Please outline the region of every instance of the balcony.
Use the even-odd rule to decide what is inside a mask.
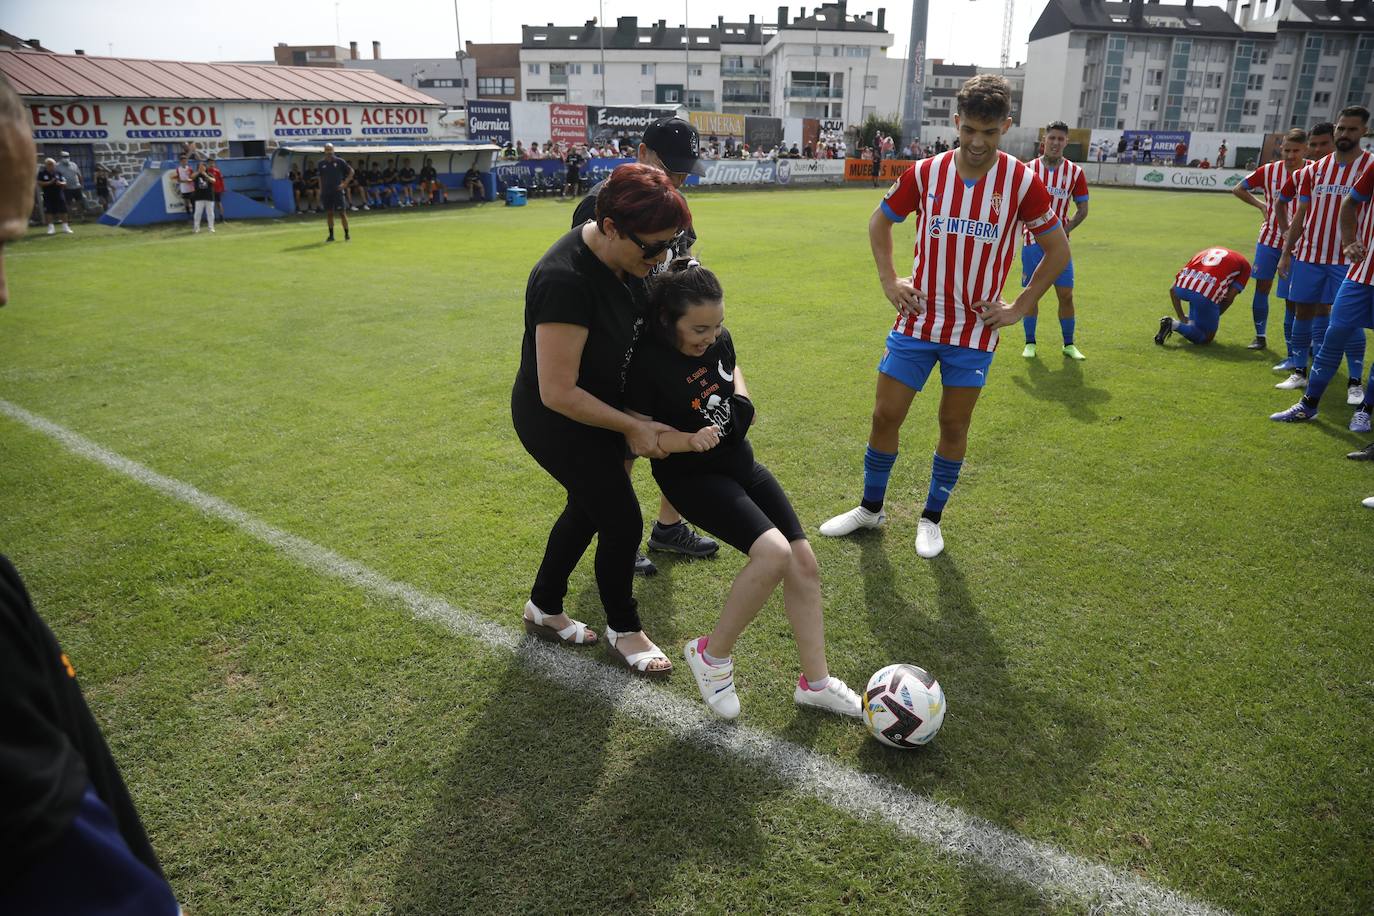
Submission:
[[[723,66],[721,69],[721,74],[723,78],[766,78],[771,76],[771,68],[765,67],[743,67]]]
[[[549,76],[549,81],[551,85],[562,85],[566,86],[568,83],[568,77],[566,73],[557,73],[551,72]]]
[[[761,93],[729,93],[723,94],[721,98],[723,103],[730,104],[754,104],[769,103],[771,99],[771,95],[767,92]]]
[[[844,95],[843,89],[838,87],[788,85],[785,90],[786,98],[823,99],[842,99]]]

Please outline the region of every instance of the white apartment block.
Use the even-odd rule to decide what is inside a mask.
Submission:
[[[1059,118],[1076,127],[1113,129],[1276,132],[1333,118],[1349,104],[1374,105],[1374,2],[1364,0],[1257,0],[1244,4],[1229,0],[1226,9],[1155,1],[1051,0],[1031,32],[1025,79],[1027,88],[1021,124],[1038,126]]]
[[[856,124],[868,113],[895,113],[899,110],[904,60],[886,57],[894,37],[884,29],[885,10],[851,17],[845,0],[839,0],[789,18],[789,7],[779,7],[775,23],[719,21],[709,28],[669,27],[664,19],[641,28],[636,17],[619,17],[615,27],[600,28],[593,19],[579,27],[523,26],[520,54],[524,100],[596,105],[683,104],[689,109],[785,117],[837,118]]]

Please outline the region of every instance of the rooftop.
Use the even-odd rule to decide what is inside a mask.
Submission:
[[[23,52],[0,50],[0,69],[21,96],[47,98],[138,98],[198,101],[252,101],[441,106],[442,102],[372,71],[248,64],[186,62]]]
[[[1196,6],[1189,0],[1184,4],[1165,4],[1157,1],[1107,2],[1103,0],[1050,0],[1031,31],[1029,39],[1033,41],[1071,31],[1095,31],[1177,35],[1181,33],[1201,36],[1238,37],[1245,31],[1220,7]]]

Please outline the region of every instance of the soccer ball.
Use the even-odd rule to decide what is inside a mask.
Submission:
[[[864,695],[864,714],[870,731],[879,742],[891,747],[909,749],[927,744],[935,737],[942,725],[946,710],[945,696],[939,683],[930,673],[915,665],[895,664],[880,669],[869,679]]]

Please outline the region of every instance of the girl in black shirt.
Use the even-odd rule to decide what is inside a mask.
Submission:
[[[706,704],[721,718],[735,719],[740,709],[734,685],[731,652],[738,637],[781,582],[803,672],[793,696],[797,703],[856,717],[861,715],[860,697],[827,671],[820,582],[815,555],[784,492],[766,467],[756,461],[746,433],[756,416],[729,333],[724,327],[723,293],[715,275],[692,258],[679,258],[652,279],[646,341],[635,348],[627,394],[632,415],[665,423],[673,429],[658,435],[658,447],[665,455],[652,461],[652,472],[665,497],[691,522],[750,557],[735,580],[713,633],[689,641],[683,652]]]
[[[595,535],[595,577],[607,620],[607,641],[611,655],[641,675],[666,676],[673,665],[642,630],[632,590],[633,566],[644,523],[624,462],[626,444],[635,454],[663,458],[657,438],[670,427],[628,415],[623,409],[630,360],[644,322],[645,278],[691,222],[690,211],[664,172],[650,166],[629,163],[616,169],[599,198],[596,221],[575,227],[551,247],[534,267],[527,285],[521,363],[512,394],[512,418],[522,445],[568,493],[567,505],[553,526],[523,617],[528,633],[565,644],[588,645],[598,641],[595,633],[563,612],[569,577]]]

